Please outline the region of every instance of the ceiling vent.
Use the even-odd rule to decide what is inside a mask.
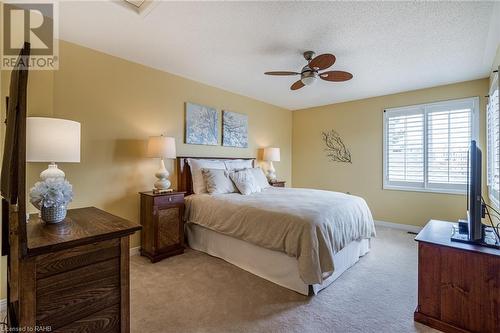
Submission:
[[[124,7],[125,7],[142,16],[145,16],[150,13],[151,10],[157,5],[159,1],[151,0],[117,0],[119,1],[115,1],[115,2]]]

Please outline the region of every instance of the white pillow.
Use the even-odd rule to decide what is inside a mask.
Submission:
[[[188,158],[187,161],[190,166],[191,170],[193,187],[194,194],[207,193],[205,181],[202,174],[201,169],[205,168],[206,169],[225,169],[225,163],[221,160],[197,159]]]
[[[251,172],[255,180],[257,187],[258,185],[260,189],[264,189],[270,187],[270,185],[263,171],[260,167],[256,167],[258,168],[253,168],[249,169]]]
[[[211,194],[219,194],[232,193],[237,192],[237,189],[232,181],[229,177],[229,173],[227,170],[217,169],[207,169],[203,168],[201,171],[205,181],[207,190]]]
[[[255,179],[253,176],[251,169],[243,169],[245,170],[235,171],[230,173],[230,178],[234,183],[241,194],[246,195],[257,192],[260,192],[260,187],[256,183]]]
[[[233,170],[239,170],[243,169],[252,168],[253,166],[253,160],[249,160],[238,159],[234,160],[225,160],[224,162],[226,169],[230,171]]]

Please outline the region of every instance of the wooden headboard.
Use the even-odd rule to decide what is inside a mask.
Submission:
[[[186,192],[186,196],[194,193],[193,191],[192,176],[189,164],[188,165],[187,159],[191,158],[196,159],[225,160],[252,160],[255,167],[255,158],[243,158],[237,157],[233,158],[223,157],[177,157],[176,162],[177,184],[177,191]]]

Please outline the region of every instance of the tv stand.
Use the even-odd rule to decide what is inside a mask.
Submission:
[[[418,243],[418,304],[414,314],[414,320],[444,332],[461,333],[470,332],[495,333],[500,332],[500,317],[498,313],[498,304],[500,304],[500,249],[459,242],[451,241],[450,237],[452,230],[458,224],[443,221],[431,220],[418,235],[415,239]]]
[[[500,250],[500,241],[494,232],[493,227],[482,224],[482,239],[475,241],[469,239],[469,233],[459,233],[459,229],[457,226],[453,226],[451,232],[451,242],[459,242],[463,243],[470,244],[498,249]]]

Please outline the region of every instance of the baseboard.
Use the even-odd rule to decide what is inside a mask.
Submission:
[[[0,299],[0,312],[6,312],[7,308],[7,300],[5,297],[4,299]]]
[[[381,226],[400,230],[417,233],[421,231],[423,227],[416,226],[412,225],[401,224],[390,222],[376,220],[374,221],[376,226]]]
[[[130,248],[130,256],[139,255],[140,253],[140,249],[141,247],[139,246],[137,247]]]

